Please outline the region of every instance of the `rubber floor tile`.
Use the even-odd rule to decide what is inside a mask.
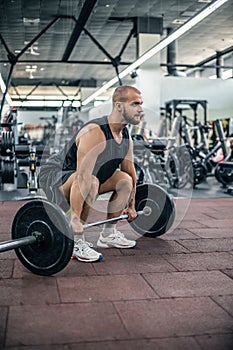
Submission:
[[[223,228],[225,229],[219,228],[211,228],[199,229],[195,228],[195,229],[190,228],[189,231],[202,238],[233,238],[233,232],[232,228]]]
[[[213,253],[196,253],[182,254],[168,255],[164,255],[164,258],[176,268],[180,271],[206,270],[213,270],[231,268],[233,265],[233,257],[230,253],[222,252],[215,252]]]
[[[233,280],[228,277],[224,274],[219,271],[193,271],[191,272],[184,272],[162,273],[158,274],[154,273],[150,274],[143,274],[144,277],[160,297],[181,297],[202,296],[227,295],[233,293]]]
[[[139,238],[138,242],[138,246],[136,248],[132,249],[128,249],[122,250],[122,254],[125,255],[152,255],[165,254],[184,253],[189,252],[188,249],[187,249],[177,242],[173,241],[165,240],[162,238],[155,238],[145,237],[145,239],[141,240]],[[172,238],[175,239],[175,236]]]
[[[193,228],[191,229],[196,228],[205,228],[209,226],[203,221],[203,223],[200,222],[196,220],[187,220],[186,218],[180,222],[179,223],[177,226],[177,228],[184,228],[186,229]]]
[[[152,298],[157,298],[156,294],[140,275],[116,275],[112,276],[106,275],[108,276],[92,276],[91,278],[83,276],[84,277],[68,278],[58,278],[57,280],[60,296],[63,303],[72,302],[99,301],[130,300]]]
[[[0,298],[0,305],[16,305],[29,304],[33,305],[36,304],[59,303],[59,297],[58,293],[55,279],[49,278],[37,277],[39,278],[25,279],[6,279],[0,280],[0,291],[1,289]]]
[[[0,254],[1,260],[8,259],[16,259],[16,255],[14,251],[15,250],[9,250],[11,251],[1,252]]]
[[[233,334],[222,334],[224,335],[219,334],[221,335],[207,335],[195,337],[200,345],[202,350],[232,350],[233,348]]]
[[[139,337],[137,338],[152,337],[154,338],[159,337],[188,336],[205,334],[230,332],[233,326],[233,318],[213,301],[209,298],[200,297],[202,298],[186,298],[134,301],[114,302],[123,322],[131,337]]]
[[[177,228],[173,231],[168,233],[165,233],[162,237],[163,240],[170,240],[191,239],[197,239],[198,237],[195,233],[191,233],[190,230],[185,229],[181,229]]]
[[[0,259],[0,280],[4,278],[8,278],[12,277],[14,264],[14,260],[6,260]]]
[[[0,306],[0,349],[1,349],[4,343],[5,339],[5,332],[7,325],[7,316],[8,310],[7,312],[7,307],[4,307]]]
[[[61,305],[36,305],[14,306],[10,307],[8,319],[8,329],[6,339],[6,346],[28,345],[69,344],[86,341],[125,339],[128,335],[114,307],[111,303],[92,303],[84,303]]]
[[[137,274],[149,272],[156,272],[175,271],[175,268],[170,265],[163,257],[156,255],[145,256],[137,255],[135,256],[126,256],[123,258],[117,257],[108,260],[103,263],[97,264],[94,267],[98,275],[111,274],[111,275],[128,274],[133,274],[137,273]]]
[[[213,299],[217,303],[233,317],[233,295],[221,295],[217,296],[214,296]],[[232,288],[232,293],[230,294],[233,294],[233,290]]]
[[[233,219],[228,219],[224,218],[226,219],[216,220],[211,219],[201,222],[200,220],[200,224],[206,225],[208,227],[215,228],[219,228],[223,229],[228,228],[232,228],[233,226]],[[200,225],[199,227],[201,227]]]
[[[229,277],[232,279],[233,279],[233,268],[231,269],[226,269],[221,272],[223,272]]]
[[[197,343],[194,338],[190,337],[181,337],[177,338],[161,339],[137,340],[139,339],[131,340],[122,340],[102,342],[88,343],[75,344],[70,346],[69,350],[201,350],[200,346]]]
[[[208,239],[185,240],[181,240],[180,243],[191,252],[218,252],[223,251],[225,252],[229,251],[233,251],[233,238],[228,238],[210,239],[206,238]]]

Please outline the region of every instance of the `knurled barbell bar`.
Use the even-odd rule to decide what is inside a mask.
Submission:
[[[13,220],[11,233],[12,235],[12,240],[0,243],[0,252],[4,252],[9,250],[14,249],[18,258],[25,267],[33,273],[47,276],[55,274],[62,270],[68,263],[72,257],[74,243],[72,227],[67,216],[59,206],[44,199],[34,199],[24,204],[17,212]],[[162,235],[172,226],[175,216],[175,209],[173,201],[167,193],[159,186],[150,184],[142,184],[137,186],[135,202],[135,206],[138,216],[133,220],[129,222],[135,231],[145,236],[156,237]],[[115,218],[108,219],[84,225],[84,229],[110,222],[126,219],[128,218],[127,213]]]

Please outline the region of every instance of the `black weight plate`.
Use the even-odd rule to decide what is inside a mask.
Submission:
[[[11,131],[3,131],[1,135],[1,155],[4,156],[8,156],[12,155],[13,151],[14,139],[13,132]]]
[[[141,184],[136,187],[136,191],[135,204],[136,211],[142,211],[145,207],[149,209],[149,214],[144,215],[144,214],[138,216],[137,218],[130,222],[130,224],[136,232],[146,236],[152,237],[156,237],[166,233],[173,223],[175,218],[175,207],[173,201],[164,189],[157,185],[149,184]]]
[[[23,265],[29,270],[35,274],[49,276],[57,273],[63,269],[69,262],[73,251],[73,234],[71,226],[64,212],[57,205],[41,199],[28,202],[18,210],[12,224],[12,239],[15,239],[32,235],[36,232],[43,234],[43,241],[34,244],[19,248],[15,250],[17,256]]]
[[[215,173],[214,173],[217,180],[217,181],[221,183],[225,186],[230,185],[233,181],[233,162],[232,164],[232,168],[228,167],[224,168],[224,161],[223,164],[218,164],[215,169]]]
[[[14,171],[14,167],[15,165],[14,160],[5,160],[5,158],[2,162],[2,183],[6,183],[11,184],[9,183],[13,184],[15,179]]]

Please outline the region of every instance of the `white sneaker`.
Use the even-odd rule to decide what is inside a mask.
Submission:
[[[93,249],[90,247],[93,247],[93,244],[85,241],[81,239],[80,239],[75,243],[73,253],[72,259],[78,259],[79,261],[86,262],[92,262],[99,261],[103,259],[103,255],[102,254],[97,252]]]
[[[137,244],[137,242],[133,240],[128,240],[124,235],[122,232],[118,231],[115,229],[113,232],[106,237],[103,237],[102,232],[103,234],[103,230],[100,234],[97,244],[98,247],[107,248],[134,248]]]

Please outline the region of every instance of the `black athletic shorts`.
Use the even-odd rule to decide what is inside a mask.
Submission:
[[[45,193],[46,196],[49,201],[55,203],[61,207],[65,212],[70,208],[69,204],[65,198],[63,194],[59,189],[60,186],[66,182],[69,177],[74,172],[73,170],[65,171],[62,172],[60,169],[54,169],[54,167],[49,167],[51,166],[47,164],[43,166],[42,166],[40,170],[38,179],[39,183],[39,187],[42,188]]]

